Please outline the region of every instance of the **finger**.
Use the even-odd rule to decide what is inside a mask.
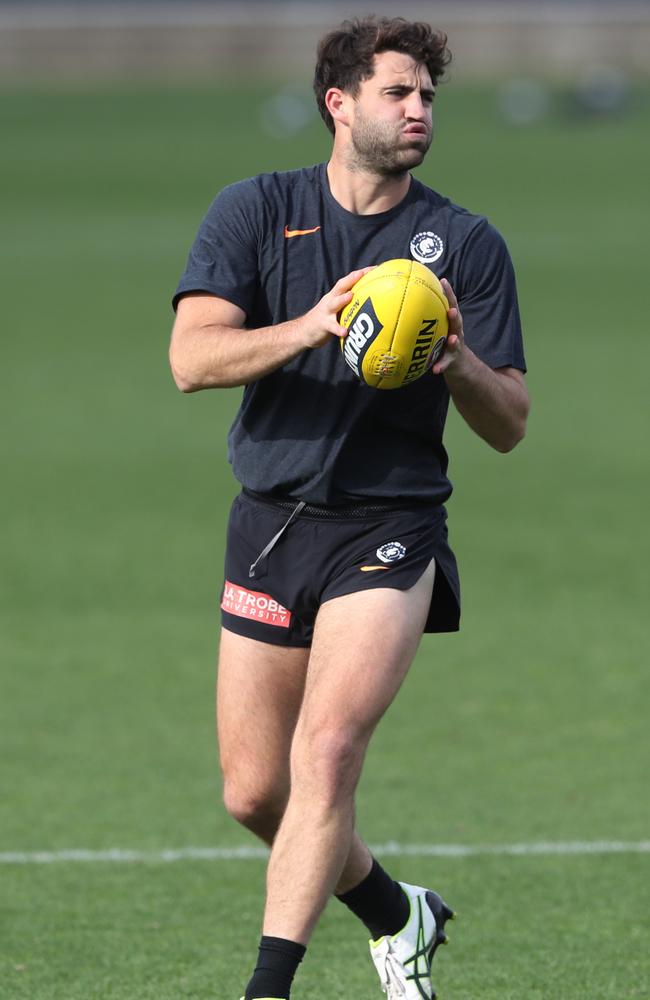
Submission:
[[[337,294],[332,298],[331,305],[332,311],[338,313],[348,304],[349,304],[353,297],[353,292],[350,290]]]
[[[347,277],[356,276],[354,280],[358,280],[359,278],[364,276],[373,270],[378,266],[376,265],[370,265],[356,270],[350,273],[351,274]]]
[[[362,277],[374,268],[370,266],[353,271],[339,279],[334,286],[333,290],[337,291],[350,289]]]
[[[442,286],[451,308],[458,309],[458,301],[452,287],[449,282],[446,278],[441,278],[441,284]]]
[[[447,341],[443,353],[438,361],[431,369],[434,375],[441,374],[446,371],[460,350],[460,340],[456,335],[450,334]]]
[[[463,335],[463,323],[457,299],[450,284],[446,279],[442,279],[443,289],[448,298],[449,306],[447,313],[449,322],[450,334],[462,339]]]
[[[348,328],[340,324],[340,316],[338,315],[332,317],[332,324],[327,323],[325,328],[329,330],[330,333],[342,339],[347,337],[349,331]]]
[[[434,366],[431,370],[434,375],[438,375],[443,374],[450,366],[452,360],[449,356],[445,357],[443,356]]]
[[[450,284],[446,279],[442,279],[443,289],[448,299],[449,307],[447,311],[447,315],[451,326],[460,334],[462,330],[462,320],[457,298]]]

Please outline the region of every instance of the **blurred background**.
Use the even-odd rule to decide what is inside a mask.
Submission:
[[[18,2],[0,2],[2,32],[0,68],[6,78],[31,79],[41,74],[52,79],[113,78],[127,74],[139,77],[224,77],[256,74],[301,75],[311,70],[314,45],[325,29],[353,13],[367,13],[372,9],[339,2],[325,3],[314,0],[287,3],[255,0],[228,2],[138,0],[132,3],[97,0]],[[647,0],[534,0],[445,0],[435,4],[409,2],[400,4],[401,14],[416,19],[434,20],[453,37],[457,71],[465,78],[522,71],[573,78],[601,63],[625,73],[648,74],[650,12]],[[396,8],[383,0],[370,6],[375,12],[393,14]]]
[[[180,395],[171,383],[166,354],[172,319],[170,301],[198,224],[217,190],[238,178],[327,159],[330,137],[314,111],[311,76],[317,40],[330,26],[372,8],[338,3],[7,3],[0,1],[0,240],[3,322],[0,530],[0,996],[18,1000],[239,996],[258,933],[264,862],[247,856],[254,844],[221,809],[212,706],[225,517],[237,488],[226,462],[225,440],[241,391]],[[455,491],[449,505],[452,543],[459,557],[464,595],[463,629],[458,636],[426,637],[408,681],[375,738],[359,793],[359,825],[399,878],[437,884],[465,916],[436,981],[447,1000],[650,998],[650,915],[648,765],[649,544],[647,237],[650,213],[650,2],[449,2],[373,4],[376,13],[427,19],[447,32],[454,59],[436,102],[436,139],[419,179],[496,224],[507,240],[517,270],[533,407],[527,440],[509,457],[490,452],[451,412],[447,435]],[[365,936],[334,905],[327,910],[295,995],[302,998],[375,995],[374,971],[358,963]],[[213,860],[164,861],[165,851],[211,848]]]

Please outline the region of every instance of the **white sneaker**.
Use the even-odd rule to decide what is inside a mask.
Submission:
[[[387,994],[388,1000],[434,1000],[435,996],[431,981],[431,967],[436,948],[441,944],[448,943],[444,928],[446,920],[454,918],[454,913],[434,891],[400,882],[410,901],[410,913],[408,921],[402,931],[393,936],[385,936],[375,941],[370,941],[370,952],[381,981],[383,991]]]

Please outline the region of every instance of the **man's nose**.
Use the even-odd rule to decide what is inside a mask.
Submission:
[[[420,121],[426,120],[427,114],[427,106],[425,105],[419,92],[413,91],[409,96],[406,102],[405,112],[408,118]]]

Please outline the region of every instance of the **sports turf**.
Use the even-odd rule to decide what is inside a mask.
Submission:
[[[0,851],[252,845],[219,805],[212,718],[213,668],[224,515],[236,487],[226,463],[224,437],[240,393],[236,390],[184,397],[173,388],[166,361],[170,298],[196,225],[216,190],[237,177],[326,157],[328,136],[315,120],[295,135],[272,138],[261,122],[271,114],[262,92],[151,88],[58,93],[5,91],[0,97],[3,139],[2,272],[4,281],[2,563]],[[449,517],[464,586],[464,629],[458,636],[426,637],[410,678],[371,747],[359,795],[359,827],[371,843],[468,844],[647,840],[648,615],[647,267],[649,95],[641,90],[621,117],[582,118],[558,92],[550,116],[533,128],[510,128],[498,116],[493,88],[464,89],[453,83],[439,98],[437,142],[421,177],[473,210],[484,211],[506,236],[517,266],[533,403],[528,439],[509,457],[491,452],[451,414],[448,438],[455,491]],[[263,862],[0,864],[0,995],[17,1000],[237,998],[247,977],[259,929]],[[648,854],[622,854],[387,858],[397,877],[438,886],[462,914],[435,977],[442,1000],[583,1000],[650,998]],[[335,902],[327,910],[296,982],[296,1000],[379,996],[362,931]]]

